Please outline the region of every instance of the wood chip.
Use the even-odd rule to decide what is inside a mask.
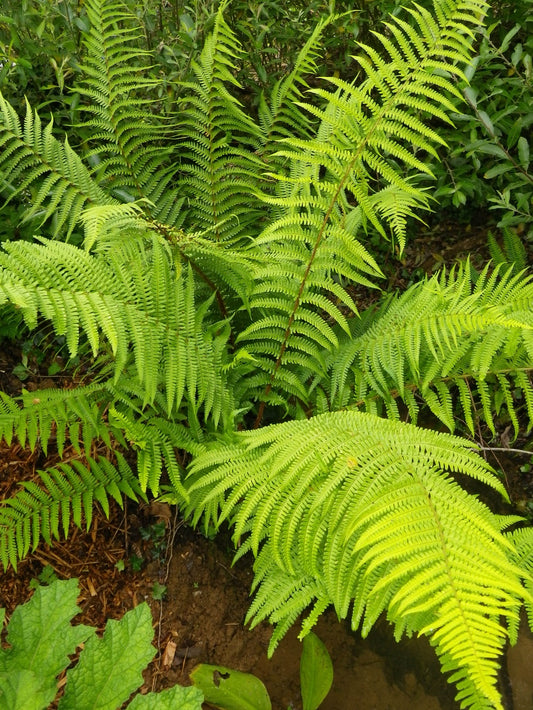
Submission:
[[[171,639],[169,639],[166,644],[161,661],[164,668],[169,668],[173,663],[176,652],[177,647],[177,643]]]

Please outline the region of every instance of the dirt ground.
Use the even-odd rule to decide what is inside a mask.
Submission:
[[[125,612],[146,599],[153,612],[157,656],[145,674],[144,692],[166,688],[176,683],[189,684],[189,672],[200,662],[223,665],[256,674],[266,684],[274,710],[300,710],[299,675],[300,644],[294,627],[269,661],[266,654],[271,629],[265,623],[251,631],[242,625],[250,602],[251,560],[244,559],[233,568],[231,545],[222,537],[212,542],[183,524],[172,509],[160,503],[138,506],[129,501],[124,511],[112,504],[109,520],[98,510],[88,533],[72,527],[67,542],[59,541],[51,548],[43,544],[15,570],[0,573],[0,606],[6,608],[8,616],[31,595],[30,581],[46,574],[63,578],[79,578],[81,615],[76,620],[103,629],[107,618],[120,618]],[[324,710],[458,710],[453,689],[441,674],[436,658],[426,639],[409,639],[395,644],[386,621],[380,622],[365,641],[358,637],[330,611],[322,616],[315,631],[327,646],[334,663],[334,686],[322,706]],[[414,267],[428,273],[441,264],[440,252],[450,261],[466,252],[485,258],[485,238],[481,230],[475,230],[460,239],[448,226],[446,234],[440,229],[413,243],[414,252],[407,256],[405,274],[399,265],[390,278],[398,288],[405,286]],[[507,710],[533,710],[533,675],[530,668],[533,655],[533,637],[524,625],[518,645],[507,652],[500,680]],[[32,479],[45,462],[39,451],[32,454],[18,445],[0,444],[0,499],[16,492],[16,481]],[[533,477],[520,476],[517,463],[509,462],[507,483],[513,501],[533,499]],[[11,373],[13,363],[20,362],[20,352],[0,350],[0,389],[14,393],[21,384]],[[24,387],[42,387],[45,377],[36,365],[33,379],[24,383]],[[67,386],[58,378],[53,386]]]

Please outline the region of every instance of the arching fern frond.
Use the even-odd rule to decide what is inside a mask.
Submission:
[[[107,383],[95,383],[71,389],[51,389],[37,390],[30,392],[24,391],[20,398],[13,398],[0,391],[0,440],[4,438],[9,445],[15,435],[23,447],[27,445],[33,450],[38,442],[46,455],[49,443],[52,439],[61,457],[67,439],[79,454],[82,448],[88,456],[94,441],[100,439],[110,446],[109,431],[102,414],[103,406],[112,398]]]
[[[398,634],[419,632],[429,636],[446,671],[453,671],[461,702],[473,708],[503,708],[496,687],[497,660],[505,644],[508,632],[498,626],[501,616],[516,624],[519,607],[527,593],[521,583],[521,570],[514,562],[514,551],[501,530],[519,519],[494,516],[485,505],[473,499],[448,475],[473,477],[506,495],[497,477],[466,440],[353,411],[337,412],[237,435],[234,445],[220,444],[194,460],[187,485],[196,522],[203,513],[206,525],[229,519],[234,527],[234,540],[247,536],[241,550],[251,549],[257,556],[256,568],[260,582],[253,610],[256,619],[274,616],[284,631],[312,601],[312,621],[331,602],[342,619],[351,613],[352,625],[366,634],[384,610]],[[279,596],[273,598],[273,585],[278,587]],[[280,637],[275,634],[271,651]]]
[[[0,558],[5,570],[9,563],[16,569],[18,560],[26,556],[30,550],[34,550],[42,538],[49,544],[62,535],[67,538],[71,519],[80,528],[84,517],[87,530],[91,525],[94,503],[98,502],[107,516],[109,512],[109,496],[123,506],[123,496],[136,500],[145,497],[139,486],[138,478],[132,471],[124,457],[116,451],[117,465],[113,465],[107,458],[87,459],[87,465],[74,459],[70,464],[62,463],[45,471],[39,471],[41,486],[32,481],[22,483],[22,489],[12,498],[0,502]]]
[[[350,266],[350,279],[358,281],[372,270],[362,247],[355,239],[353,227],[367,222],[385,237],[384,221],[390,226],[397,241],[403,246],[406,220],[415,207],[428,207],[427,195],[410,181],[409,173],[430,172],[422,157],[424,153],[435,154],[434,144],[442,143],[442,139],[413,109],[430,117],[449,121],[447,114],[455,110],[450,97],[461,97],[451,78],[463,75],[458,65],[466,63],[471,55],[471,29],[479,25],[487,6],[483,0],[460,2],[439,2],[436,18],[419,6],[410,11],[412,26],[393,17],[390,30],[392,37],[376,34],[384,49],[381,55],[370,47],[361,45],[358,60],[366,77],[360,84],[351,84],[330,76],[333,90],[313,89],[312,93],[323,101],[323,108],[308,104],[301,105],[321,122],[315,138],[288,137],[281,142],[277,155],[291,164],[291,172],[270,175],[279,183],[278,195],[264,195],[265,203],[276,206],[278,217],[264,230],[272,259],[298,264],[294,269],[295,285],[275,323],[271,317],[260,346],[264,353],[260,362],[267,380],[257,421],[262,419],[264,403],[278,390],[286,390],[287,379],[295,373],[291,370],[292,358],[300,363],[303,344],[297,330],[300,321],[308,319],[304,296],[311,290],[307,282],[319,283],[324,277],[323,262],[329,263],[329,274],[342,278]],[[263,290],[276,291],[276,273],[258,293],[257,309],[265,310]],[[324,297],[328,295],[329,280],[320,291]],[[290,239],[290,254],[286,245]]]
[[[206,322],[206,315],[214,296],[202,303],[196,303],[194,278],[191,267],[181,276],[169,244],[162,243],[153,235],[148,234],[145,243],[135,242],[136,249],[117,249],[94,255],[71,245],[43,240],[41,245],[22,242],[8,243],[0,257],[0,303],[8,301],[19,307],[29,327],[35,326],[39,316],[49,319],[58,335],[64,335],[71,356],[77,353],[82,335],[86,337],[95,355],[100,351],[102,337],[109,345],[114,359],[115,383],[133,354],[137,377],[144,390],[144,404],[152,403],[160,387],[164,388],[168,414],[179,408],[184,396],[195,413],[200,409],[217,425],[223,414],[231,410],[222,372],[220,339],[225,340],[227,334],[222,326]]]
[[[180,182],[182,194],[186,195],[190,204],[186,224],[192,231],[209,230],[217,242],[244,235],[248,236],[247,227],[260,216],[260,204],[256,196],[258,177],[263,167],[261,160],[253,154],[261,139],[261,131],[243,111],[238,102],[225,87],[238,85],[232,73],[233,63],[242,52],[234,34],[224,19],[223,12],[227,2],[222,2],[217,13],[212,34],[207,39],[199,61],[191,63],[197,81],[184,84],[191,94],[181,101],[178,135],[181,139],[183,161],[180,169],[184,176]]]
[[[38,115],[28,105],[23,126],[12,106],[0,95],[0,179],[4,186],[8,186],[10,194],[8,202],[16,196],[31,194],[24,220],[38,219],[41,224],[53,218],[52,230],[54,235],[66,238],[70,235],[83,209],[89,204],[106,204],[114,201],[96,184],[88,170],[66,140],[62,143],[52,135],[53,125],[52,119],[44,128]]]
[[[356,404],[374,410],[380,403],[385,405],[389,416],[398,417],[397,399],[403,400],[415,422],[419,407],[424,402],[452,432],[456,423],[456,403],[460,404],[465,423],[474,434],[475,418],[482,416],[494,432],[494,416],[502,407],[506,408],[517,433],[518,425],[515,396],[520,391],[529,421],[533,423],[533,389],[531,382],[533,355],[533,278],[524,274],[514,275],[513,267],[486,268],[480,276],[474,275],[468,265],[416,284],[394,299],[388,299],[380,311],[373,314],[370,327],[346,340],[332,358],[332,407]]]

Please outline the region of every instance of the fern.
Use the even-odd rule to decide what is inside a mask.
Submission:
[[[529,593],[529,597],[526,601],[526,608],[530,627],[533,628],[533,605],[531,599],[533,592],[533,527],[521,528],[515,530],[509,534],[516,552],[516,558],[525,580],[525,585]],[[519,626],[515,625],[514,630],[516,635]]]
[[[0,507],[0,560],[13,564],[43,538],[49,542],[86,517],[94,500],[106,507],[108,496],[158,494],[163,482],[171,485],[167,493],[198,525],[232,524],[240,555],[250,550],[256,556],[252,623],[268,618],[276,625],[271,651],[300,614],[307,611],[302,636],[330,604],[365,635],[384,611],[397,632],[427,634],[456,688],[462,707],[502,708],[496,685],[498,660],[507,640],[515,641],[520,607],[532,608],[530,529],[506,530],[520,519],[496,515],[460,485],[472,478],[506,498],[502,483],[467,440],[417,427],[419,414],[436,416],[452,433],[460,418],[473,436],[481,417],[495,433],[497,416],[504,409],[516,429],[531,425],[533,409],[532,277],[502,263],[476,274],[469,264],[436,275],[358,315],[353,283],[376,289],[383,275],[370,246],[367,232],[403,248],[408,221],[430,205],[430,194],[419,188],[419,174],[430,172],[424,158],[442,144],[437,125],[449,119],[462,95],[456,88],[486,8],[484,0],[435,0],[432,13],[416,4],[375,33],[375,44],[356,47],[361,76],[352,83],[333,77],[309,90],[327,19],[319,23],[288,73],[261,102],[257,123],[237,100],[234,75],[243,51],[224,17],[223,2],[174,113],[160,120],[151,97],[156,82],[142,74],[150,56],[141,48],[135,17],[119,0],[86,0],[90,23],[79,85],[84,120],[76,125],[86,163],[28,108],[24,126],[4,99],[0,106],[0,176],[14,199],[28,201],[27,219],[53,220],[52,233],[66,238],[80,223],[86,235],[82,247],[43,238],[5,245],[0,256],[0,304],[16,308],[30,328],[47,319],[65,340],[70,354],[91,353],[94,361],[84,383],[72,389],[39,391],[0,399],[0,436],[64,453],[68,441],[89,463],[64,463],[42,474],[42,486],[30,484]],[[135,478],[117,453],[118,466],[89,457],[100,442],[136,452]]]
[[[487,270],[474,278],[469,267],[441,274],[414,286],[393,301],[389,300],[373,315],[368,330],[346,339],[332,358],[332,406],[364,405],[373,412],[382,401],[389,416],[399,417],[396,400],[402,399],[414,421],[423,402],[453,432],[455,425],[454,402],[460,403],[465,423],[473,434],[475,419],[482,416],[494,433],[494,414],[504,405],[518,434],[518,416],[514,399],[519,391],[527,408],[528,421],[533,421],[533,392],[530,381],[533,350],[533,290],[530,277],[522,274],[514,275],[514,268]]]
[[[500,615],[516,625],[521,601],[529,596],[521,585],[521,569],[508,558],[511,548],[501,530],[520,518],[500,518],[469,496],[447,473],[479,479],[505,495],[500,482],[467,441],[355,412],[335,412],[300,422],[290,422],[239,435],[232,446],[220,445],[194,459],[188,484],[195,521],[204,513],[206,526],[229,519],[234,527],[234,539],[241,542],[239,556],[250,548],[257,557],[255,569],[258,591],[250,612],[256,624],[267,616],[280,625],[271,640],[270,653],[299,614],[313,604],[302,634],[311,627],[319,613],[332,603],[341,619],[351,614],[352,626],[366,635],[384,609],[398,634],[415,632],[429,635],[446,671],[454,671],[453,679],[460,691],[458,698],[475,707],[502,707],[496,687],[497,659],[503,650],[507,633],[498,626]]]
[[[81,104],[80,111],[90,116],[84,122],[78,123],[76,127],[90,129],[88,160],[94,165],[94,176],[98,183],[103,185],[121,202],[142,198],[151,202],[150,212],[153,219],[163,219],[169,224],[174,224],[180,220],[179,214],[183,200],[171,186],[176,170],[170,161],[171,148],[164,148],[165,139],[169,138],[164,122],[151,111],[147,97],[158,82],[144,76],[146,69],[141,63],[150,56],[148,51],[140,49],[141,30],[135,17],[123,2],[110,2],[106,0],[90,0],[85,4],[90,27],[84,38],[88,54],[81,68],[84,76],[76,91],[89,103]],[[164,164],[165,157],[169,159],[168,166]]]
[[[117,468],[106,457],[95,460],[89,457],[87,466],[75,459],[71,464],[62,463],[58,467],[39,472],[42,486],[32,481],[24,482],[21,490],[14,497],[3,502],[0,508],[0,559],[5,569],[9,563],[16,569],[18,560],[27,556],[28,552],[36,548],[42,537],[49,545],[62,534],[67,538],[71,517],[75,525],[81,527],[83,514],[88,529],[91,524],[94,502],[98,502],[105,513],[109,514],[109,496],[121,505],[124,494],[135,500],[145,496],[140,489],[138,479],[120,453],[116,452]]]
[[[491,256],[495,264],[514,264],[515,273],[525,269],[527,264],[527,253],[523,243],[517,233],[508,227],[502,230],[503,235],[501,248],[491,231],[488,232],[488,245]]]
[[[69,389],[64,390],[48,389],[22,393],[20,407],[17,400],[0,391],[0,435],[9,445],[15,435],[23,447],[27,444],[33,450],[38,442],[46,456],[49,443],[52,438],[60,456],[62,456],[67,438],[77,452],[81,453],[82,444],[86,454],[90,453],[94,440],[101,439],[111,447],[108,429],[103,420],[100,402],[110,399],[109,385],[102,383],[93,383],[73,390]]]
[[[203,332],[202,323],[209,300],[200,307],[196,305],[194,280],[190,267],[185,278],[179,277],[170,249],[153,235],[143,247],[139,243],[136,261],[118,248],[103,255],[93,255],[73,245],[42,240],[41,246],[21,242],[6,244],[0,263],[4,268],[0,281],[0,303],[8,300],[20,309],[28,325],[34,328],[40,315],[51,320],[58,335],[64,335],[71,355],[77,355],[82,333],[86,337],[94,354],[99,353],[102,335],[108,343],[114,356],[115,383],[130,360],[132,350],[139,382],[144,386],[144,404],[153,402],[159,386],[164,383],[168,413],[180,406],[186,388],[192,409],[195,413],[202,405],[205,415],[218,422],[228,400],[228,394],[220,376],[221,364],[214,342],[218,336]]]
[[[23,125],[10,105],[0,93],[0,172],[3,184],[11,187],[11,193],[8,201],[25,194],[31,187],[31,199],[24,220],[28,221],[38,217],[41,224],[53,216],[53,234],[58,235],[64,231],[66,238],[71,234],[83,209],[89,204],[104,204],[112,200],[98,186],[79,157],[66,140],[62,143],[52,135],[53,124],[52,119],[44,128],[38,115],[28,105]]]
[[[310,137],[311,129],[310,117],[305,114],[297,103],[303,99],[302,90],[308,88],[307,76],[316,73],[316,65],[315,61],[319,54],[321,37],[326,27],[337,17],[331,16],[318,22],[311,35],[297,56],[292,70],[289,75],[277,81],[272,89],[270,97],[261,96],[259,111],[259,121],[263,134],[263,146],[261,151],[267,164],[276,159],[275,151],[279,140],[296,135]]]
[[[251,305],[264,313],[260,338],[255,324],[241,336],[249,350],[258,354],[258,365],[265,372],[263,402],[271,401],[281,390],[305,399],[301,386],[297,391],[291,380],[303,378],[291,371],[292,362],[309,370],[309,359],[315,360],[315,344],[324,347],[324,340],[336,345],[325,325],[317,321],[316,306],[320,298],[322,308],[326,293],[333,293],[342,303],[350,300],[332,285],[345,278],[363,283],[381,274],[370,256],[354,238],[355,230],[360,223],[369,223],[385,237],[381,220],[388,222],[396,239],[403,245],[406,219],[416,207],[427,207],[427,198],[405,175],[407,171],[429,172],[427,166],[416,153],[422,151],[435,155],[433,144],[442,142],[437,133],[412,113],[414,109],[436,119],[448,120],[447,112],[455,110],[449,96],[461,98],[450,77],[463,76],[458,64],[467,62],[471,52],[470,43],[465,37],[479,21],[486,6],[484,1],[466,3],[436,2],[436,18],[419,6],[410,11],[413,26],[397,18],[387,27],[395,42],[385,35],[375,34],[383,48],[383,57],[370,47],[362,46],[358,60],[366,77],[360,85],[354,85],[329,77],[336,90],[313,89],[313,93],[325,101],[325,109],[304,103],[305,108],[322,122],[316,136],[307,140],[297,137],[285,138],[278,153],[291,163],[291,175],[273,174],[280,184],[280,196],[264,196],[266,203],[281,207],[281,215],[268,226],[261,237],[275,261],[293,261],[294,286],[289,282],[289,295],[277,299],[275,306],[263,294],[280,291],[280,272],[260,274],[260,287]],[[343,328],[343,319],[330,308],[326,313]],[[312,347],[311,359],[306,355]]]
[[[191,94],[182,100],[179,132],[185,161],[181,167],[184,176],[181,181],[183,194],[187,196],[191,204],[187,218],[188,223],[210,232],[219,241],[245,235],[248,225],[258,216],[259,202],[250,197],[256,192],[257,176],[263,166],[250,148],[257,147],[261,136],[258,127],[242,110],[238,102],[229,92],[226,85],[239,86],[232,74],[234,62],[242,52],[232,31],[224,20],[223,13],[226,3],[222,2],[216,17],[213,32],[207,39],[199,61],[192,63],[196,81],[185,84]]]

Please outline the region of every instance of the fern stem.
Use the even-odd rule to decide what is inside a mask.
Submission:
[[[511,448],[503,447],[481,446],[476,446],[476,450],[477,449],[484,451],[488,451],[490,452],[495,451],[513,453],[521,454],[529,456],[533,456],[533,451],[530,451],[522,449]]]
[[[171,244],[177,247],[181,256],[186,259],[193,269],[214,293],[221,314],[224,319],[228,319],[228,310],[226,306],[222,295],[219,289],[213,282],[188,255],[181,250],[177,244],[177,240],[173,237],[171,229],[167,228],[164,224],[155,221],[144,215],[145,221],[149,223],[151,227],[157,231]]]

